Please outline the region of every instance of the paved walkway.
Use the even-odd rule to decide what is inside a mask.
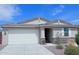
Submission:
[[[47,49],[41,45],[37,44],[25,44],[27,45],[23,44],[17,44],[19,45],[15,44],[10,44],[5,47],[0,51],[0,55],[52,55],[54,54]]]
[[[56,55],[64,55],[64,49],[58,49],[56,48],[56,44],[46,43],[48,44],[43,45],[43,46]]]

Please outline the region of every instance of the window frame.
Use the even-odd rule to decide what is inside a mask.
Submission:
[[[69,36],[69,28],[68,27],[64,27],[64,36]]]

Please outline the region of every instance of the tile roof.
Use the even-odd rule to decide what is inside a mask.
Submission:
[[[70,23],[66,22],[62,20],[56,20],[49,22],[45,24],[40,25],[40,27],[57,27],[55,28],[60,27],[79,27],[79,26],[74,25]],[[59,22],[61,22],[57,24],[53,24],[56,23]],[[59,24],[62,23],[64,24]]]
[[[49,22],[45,24],[39,24],[41,25],[37,24],[24,24],[22,23],[28,22],[33,20],[37,20],[38,18],[32,18],[34,19],[24,21],[20,23],[14,24],[1,25],[3,26],[1,27],[75,27],[79,28],[79,26],[74,25],[70,23],[66,22],[63,20],[59,20],[49,21],[43,18],[39,17],[41,19]],[[57,22],[64,23],[66,25],[57,24],[53,24]]]
[[[13,27],[39,27],[39,25],[34,24],[36,25],[32,24],[12,24],[8,25],[4,25],[1,27],[10,27],[8,28]]]
[[[40,19],[41,20],[49,22],[47,19],[41,17],[37,17],[35,18],[29,19],[16,23],[19,24],[26,23],[32,21]]]

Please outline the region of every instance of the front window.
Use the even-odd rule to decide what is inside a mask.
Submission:
[[[64,28],[64,36],[69,36],[69,28]]]

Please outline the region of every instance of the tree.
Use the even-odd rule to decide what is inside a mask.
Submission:
[[[76,33],[75,39],[77,44],[79,45],[79,32],[77,35]]]

